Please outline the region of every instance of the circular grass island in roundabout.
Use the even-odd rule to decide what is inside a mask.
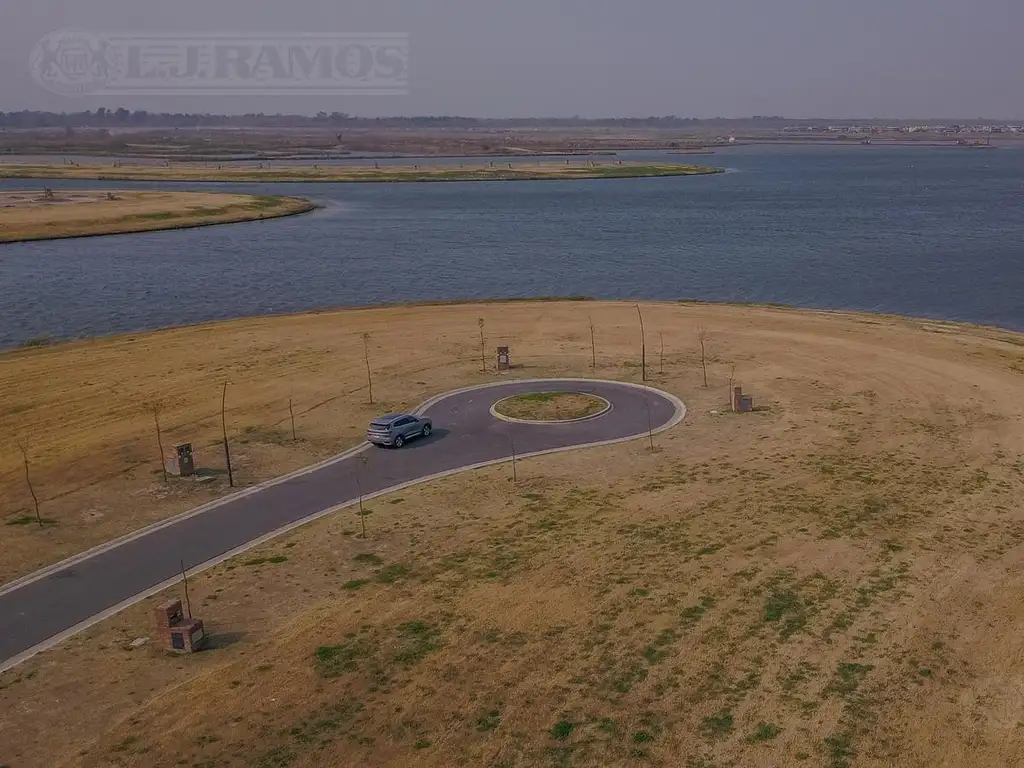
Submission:
[[[491,408],[493,415],[504,420],[528,423],[564,423],[580,421],[603,415],[611,409],[611,404],[603,398],[593,394],[571,391],[548,391],[517,394],[497,401]]]

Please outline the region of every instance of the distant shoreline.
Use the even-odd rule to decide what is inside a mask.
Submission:
[[[436,166],[344,166],[324,165],[256,168],[248,167],[212,167],[208,164],[181,164],[161,166],[128,165],[120,164],[114,167],[91,165],[0,164],[0,178],[17,179],[80,179],[104,181],[231,182],[285,183],[298,182],[385,183],[600,179],[701,175],[725,172],[723,168],[667,163],[617,163],[577,165],[548,163],[534,165],[503,163],[501,168],[493,162],[488,165],[474,165],[470,167]]]

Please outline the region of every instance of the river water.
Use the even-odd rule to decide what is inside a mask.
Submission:
[[[689,158],[660,153],[626,153],[625,158],[704,163],[728,167],[726,175],[625,180],[392,184],[160,184],[169,188],[305,195],[324,207],[312,214],[276,220],[177,231],[0,245],[0,347],[13,347],[31,338],[88,336],[243,316],[382,302],[566,295],[632,299],[695,299],[781,303],[807,307],[865,310],[986,323],[1024,330],[1024,151],[1011,149],[830,147],[734,147],[713,155]],[[155,183],[45,182],[56,188],[152,188]],[[0,189],[41,188],[43,181],[0,181]]]

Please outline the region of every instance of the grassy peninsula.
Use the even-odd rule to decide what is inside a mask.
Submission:
[[[52,190],[43,187],[39,191],[25,190],[0,193],[0,243],[88,236],[184,228],[280,217],[310,211],[315,206],[307,200],[293,197],[195,192],[101,190]]]
[[[392,182],[494,181],[634,178],[668,176],[683,176],[721,173],[725,169],[685,164],[606,162],[572,160],[565,162],[544,161],[534,162],[503,162],[499,161],[435,165],[289,165],[265,163],[143,163],[129,164],[118,161],[107,164],[34,164],[0,163],[0,178],[81,179],[120,181],[276,182]]]

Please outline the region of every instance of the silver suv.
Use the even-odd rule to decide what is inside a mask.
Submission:
[[[368,442],[383,446],[402,447],[406,441],[414,437],[422,436],[427,437],[431,432],[433,422],[429,419],[407,414],[387,414],[372,421],[367,431],[366,438]]]

